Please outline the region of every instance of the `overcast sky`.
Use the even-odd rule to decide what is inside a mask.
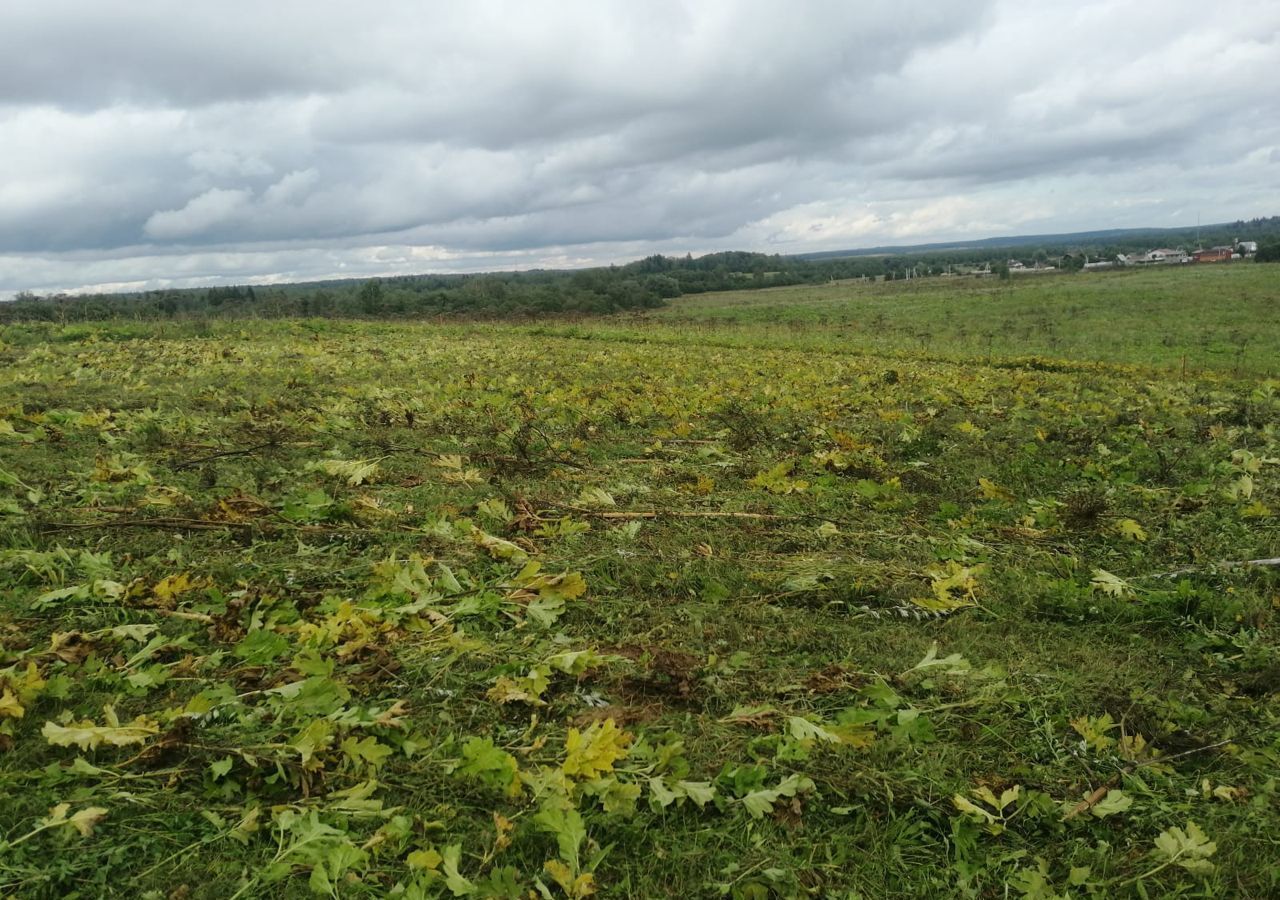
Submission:
[[[604,263],[660,252],[748,249],[786,253],[1020,233],[1192,224],[1280,213],[1280,1],[1263,0],[1226,6],[1181,1],[731,2],[724,0],[469,2],[290,0],[178,3],[171,0],[0,0],[0,292],[139,287]]]

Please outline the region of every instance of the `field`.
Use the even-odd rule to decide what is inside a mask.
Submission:
[[[0,897],[831,897],[1273,897],[1280,894],[1278,569],[1247,562],[1277,556],[1280,467],[1277,294],[1267,265],[1215,270],[810,288],[685,298],[648,317],[530,325],[254,321],[8,327],[0,344]]]
[[[952,360],[1039,356],[1145,365],[1191,373],[1208,370],[1272,377],[1280,376],[1280,325],[1275,318],[1280,296],[1280,276],[1273,265],[1238,264],[1054,275],[1022,274],[1011,279],[935,278],[893,282],[852,282],[687,296],[655,314],[628,318],[629,329],[661,337],[731,346],[769,345],[841,352],[861,352]]]

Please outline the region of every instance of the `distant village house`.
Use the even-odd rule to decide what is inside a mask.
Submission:
[[[1222,262],[1231,260],[1236,255],[1233,248],[1229,246],[1219,246],[1204,250],[1197,250],[1192,255],[1196,263]]]
[[[1121,265],[1158,265],[1190,262],[1190,258],[1184,251],[1170,248],[1155,248],[1143,254],[1130,257],[1122,254],[1117,258]]]
[[[1123,266],[1164,265],[1169,264],[1225,262],[1252,256],[1257,252],[1257,241],[1235,241],[1233,246],[1222,245],[1204,249],[1197,249],[1189,254],[1182,249],[1160,248],[1153,249],[1145,253],[1131,256],[1120,254],[1116,256],[1116,263]],[[1086,264],[1085,268],[1092,268],[1091,264]]]

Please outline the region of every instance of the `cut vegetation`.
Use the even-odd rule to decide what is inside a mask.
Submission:
[[[686,299],[643,319],[533,326],[284,322],[10,326],[0,338],[0,896],[18,897],[832,897],[1277,897],[1280,747],[1277,568],[1237,563],[1279,556],[1280,392],[1256,374],[1274,367],[1276,290],[1255,267],[966,286],[881,285],[879,302],[856,285]],[[1208,327],[1219,355],[1182,346]],[[1237,357],[1231,329],[1252,329]]]

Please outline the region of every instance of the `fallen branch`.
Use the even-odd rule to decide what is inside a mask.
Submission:
[[[1254,566],[1261,567],[1275,567],[1280,566],[1280,557],[1274,558],[1266,558],[1243,561],[1239,563],[1229,563],[1226,565]]]
[[[822,522],[829,521],[840,528],[855,528],[852,524],[813,514],[790,515],[731,511],[705,510],[681,511],[669,510],[613,511],[594,510],[571,505],[553,504],[550,509],[574,512],[580,515],[609,520],[654,520],[667,518],[672,519],[739,519],[759,521]]]
[[[163,517],[136,519],[118,519],[93,522],[74,523],[70,522],[44,522],[38,527],[41,533],[65,530],[96,529],[103,528],[151,528],[185,530],[210,530],[244,528],[243,524],[211,520]]]
[[[671,518],[737,518],[757,520],[803,520],[810,517],[743,512],[722,511],[597,511],[568,506],[559,508],[568,510],[584,515],[613,520]]]
[[[1064,815],[1064,821],[1069,820],[1091,809],[1104,799],[1111,789],[1118,785],[1121,776],[1130,772],[1126,769],[1092,792]]]
[[[276,448],[281,446],[281,442],[271,441],[249,447],[220,451],[203,456],[175,463],[172,467],[175,471],[195,467],[214,460],[239,456],[250,455],[262,450]]]
[[[1227,561],[1206,566],[1194,566],[1163,573],[1141,576],[1137,578],[1169,578],[1181,575],[1194,573],[1213,566],[1230,569],[1235,568],[1260,567],[1280,567],[1280,557],[1237,561]]]
[[[200,622],[206,624],[211,624],[215,621],[213,617],[207,614],[189,611],[163,609],[161,608],[151,607],[147,610],[163,616]]]

